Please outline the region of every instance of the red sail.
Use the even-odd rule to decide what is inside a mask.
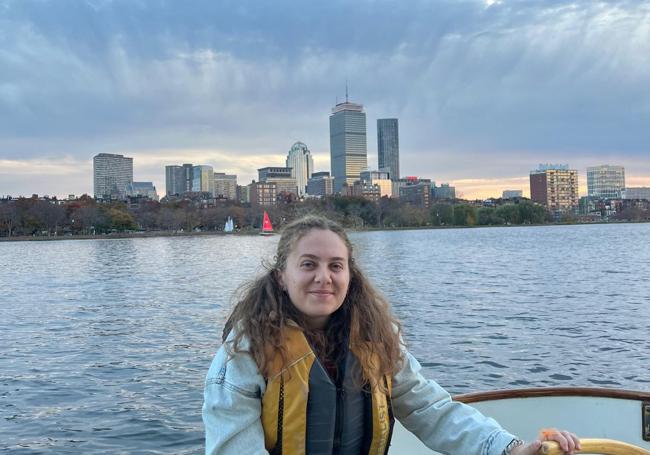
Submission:
[[[264,213],[262,231],[265,232],[272,232],[273,230],[272,224],[266,211]]]

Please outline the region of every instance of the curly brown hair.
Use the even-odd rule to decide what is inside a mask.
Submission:
[[[311,342],[319,358],[335,359],[343,350],[338,348],[347,339],[351,349],[360,354],[359,358],[364,370],[363,382],[383,389],[383,376],[392,376],[399,371],[403,361],[401,349],[401,326],[390,310],[388,302],[363,274],[353,257],[353,247],[344,229],[337,223],[321,216],[309,215],[291,222],[283,229],[273,264],[268,265],[265,273],[242,287],[241,297],[230,314],[223,331],[223,340],[230,353],[242,352],[242,341],[246,339],[249,345],[245,351],[251,354],[263,375],[268,378],[270,364],[274,356],[280,354],[286,367],[286,349],[283,342],[286,328],[292,321],[300,327]],[[340,308],[331,316],[324,333],[309,330],[304,316],[291,302],[288,295],[283,291],[279,278],[279,272],[285,270],[288,256],[299,240],[312,230],[328,230],[338,235],[344,243],[348,251],[348,264],[350,272],[350,281],[346,297]],[[238,328],[229,341],[228,336],[234,327]]]

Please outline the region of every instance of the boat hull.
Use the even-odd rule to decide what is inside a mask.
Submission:
[[[643,440],[643,412],[650,410],[650,392],[634,392],[606,389],[562,388],[532,389],[462,395],[453,398],[476,408],[484,414],[494,418],[507,430],[526,440],[534,439],[541,428],[562,428],[573,432],[582,438],[603,438],[623,441],[650,450],[650,441]],[[435,454],[396,421],[393,440],[391,446],[391,453],[406,453],[410,455],[427,454]],[[650,425],[646,419],[645,425]]]

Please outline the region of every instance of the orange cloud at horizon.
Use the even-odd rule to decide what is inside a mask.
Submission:
[[[450,184],[456,188],[456,197],[470,200],[477,199],[500,198],[504,190],[521,190],[524,197],[530,197],[530,191],[529,176],[523,177],[498,178],[486,179],[461,179],[451,180]],[[627,187],[650,187],[650,176],[626,176],[625,182]],[[587,196],[587,185],[586,176],[579,174],[579,196]]]

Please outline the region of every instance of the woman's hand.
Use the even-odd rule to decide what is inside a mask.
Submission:
[[[579,438],[574,434],[567,431],[563,431],[555,429],[544,429],[539,432],[538,439],[529,443],[513,449],[510,455],[535,455],[541,447],[543,441],[556,441],[560,446],[560,447],[566,454],[571,455],[576,451],[580,451],[581,449]]]

